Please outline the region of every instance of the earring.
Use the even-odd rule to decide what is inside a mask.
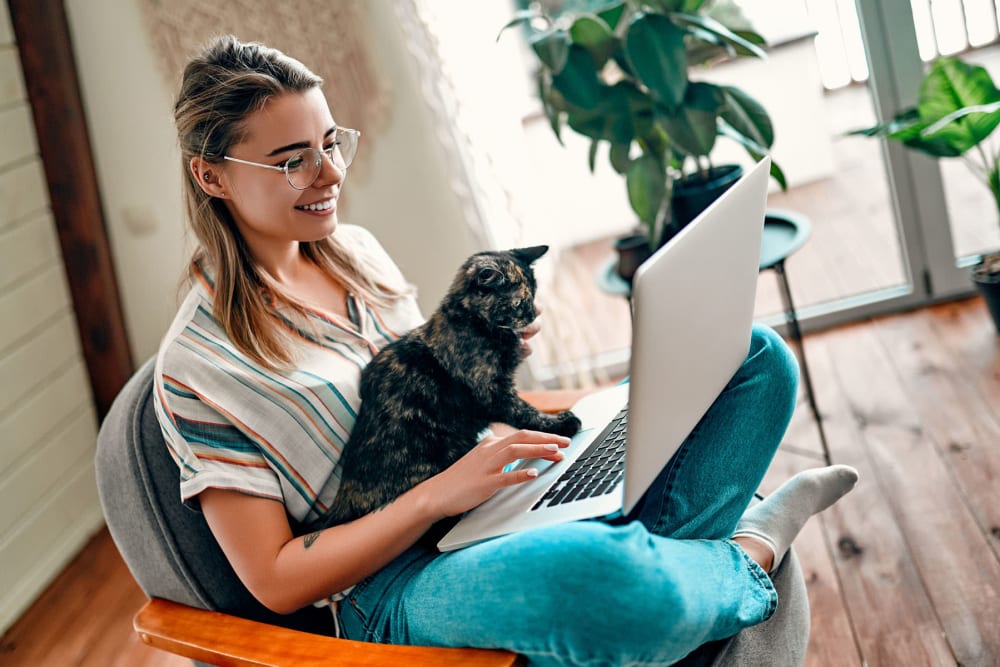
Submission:
[[[205,182],[209,182],[211,179],[211,172],[207,171],[205,172],[204,172],[202,177]]]

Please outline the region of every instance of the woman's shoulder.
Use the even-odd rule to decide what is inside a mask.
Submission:
[[[390,256],[374,234],[368,229],[359,225],[341,223],[337,228],[336,235],[349,247],[353,250],[364,254],[376,260],[394,265]]]
[[[212,313],[212,295],[201,282],[196,282],[181,304],[159,347],[156,364],[156,374],[158,379],[165,374],[177,378],[188,376],[194,368],[217,365],[226,357],[221,351],[233,347],[227,335]]]
[[[339,241],[354,252],[361,259],[364,266],[381,276],[389,282],[398,286],[401,291],[410,293],[414,291],[406,280],[401,270],[373,233],[368,229],[358,225],[341,223],[335,233],[339,237]]]

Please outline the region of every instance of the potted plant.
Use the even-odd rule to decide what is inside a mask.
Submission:
[[[906,146],[935,158],[962,157],[974,175],[989,189],[1000,212],[1000,149],[986,146],[986,140],[1000,123],[1000,93],[987,71],[982,67],[969,64],[952,57],[940,57],[933,62],[922,82],[916,106],[901,111],[890,120],[871,127],[852,131],[848,134],[882,137],[900,141]],[[971,269],[972,280],[988,305],[996,328],[1000,333],[1000,250],[983,255]]]
[[[740,176],[735,168],[714,166],[709,157],[719,135],[740,143],[754,159],[760,159],[771,147],[774,137],[769,115],[759,103],[739,88],[689,79],[689,70],[724,57],[751,56],[764,58],[762,37],[750,30],[728,28],[709,14],[714,2],[703,0],[621,0],[587,11],[551,17],[537,7],[518,12],[504,29],[523,24],[530,44],[540,63],[537,73],[538,92],[550,125],[560,142],[564,124],[591,140],[589,159],[591,171],[602,142],[607,143],[611,166],[625,178],[629,201],[639,220],[639,238],[621,239],[619,244],[630,243],[646,256],[675,233]],[[716,188],[710,195],[694,194],[695,204],[682,196],[703,186]],[[784,188],[784,176],[775,164],[771,173]],[[620,264],[634,270],[640,261],[623,259]],[[628,280],[632,276],[626,271],[620,272]]]

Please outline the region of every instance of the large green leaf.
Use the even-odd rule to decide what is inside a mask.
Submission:
[[[712,84],[701,82],[694,82],[689,85],[682,105],[674,110],[660,109],[657,118],[666,131],[674,148],[687,155],[701,156],[709,154],[714,146],[718,132],[717,123],[718,114],[723,102],[719,88]]]
[[[743,146],[751,157],[756,161],[760,160],[767,154],[767,150],[742,133],[736,130],[723,120],[719,125],[719,130],[720,134],[732,139]],[[784,174],[780,167],[772,158],[769,172],[783,190],[787,190],[787,182]]]
[[[741,49],[741,53],[746,53],[763,59],[767,57],[765,52],[756,44],[731,30],[718,21],[707,16],[696,14],[679,13],[671,15],[671,19],[682,27],[690,29],[698,29],[712,34],[719,40],[730,44],[735,48]]]
[[[612,31],[617,27],[618,23],[625,11],[626,7],[626,2],[622,1],[610,5],[595,12],[600,19],[605,22]]]
[[[657,216],[666,194],[666,176],[665,169],[655,157],[649,154],[645,154],[632,162],[626,173],[626,182],[629,199],[631,205],[641,221],[651,226],[655,223]]]
[[[1000,94],[989,74],[983,67],[971,65],[953,58],[940,58],[935,61],[922,84],[917,108],[921,120],[930,125],[958,111],[973,106],[986,105],[1000,101]],[[921,139],[947,143],[958,155],[963,153],[979,143],[992,133],[1000,122],[1000,113],[985,113],[975,112],[956,117],[955,121],[942,126],[930,136]]]
[[[609,160],[614,170],[618,173],[623,175],[627,173],[628,168],[630,164],[629,154],[630,150],[630,144],[624,144],[612,143],[609,152]]]
[[[596,140],[603,139],[615,144],[629,144],[636,134],[636,123],[642,124],[644,116],[650,124],[651,112],[644,113],[643,109],[651,109],[651,102],[646,98],[629,81],[622,81],[611,87],[600,86],[600,102],[594,108],[586,109],[573,106],[568,110],[567,123],[577,132]]]
[[[542,63],[555,74],[561,73],[566,63],[569,55],[569,44],[567,32],[561,29],[553,29],[536,34],[530,40],[530,45]]]
[[[600,104],[602,97],[602,85],[598,77],[598,72],[590,55],[584,47],[571,43],[565,65],[560,72],[554,74],[552,80],[553,87],[558,90],[568,103],[582,109],[593,110]]]
[[[605,22],[594,15],[586,14],[577,17],[568,31],[572,42],[585,48],[593,60],[596,68],[600,69],[611,55],[619,47],[619,41]]]
[[[567,125],[579,134],[595,139],[610,139],[611,135],[609,119],[602,109],[592,110],[571,108],[566,115]]]
[[[899,141],[908,147],[934,157],[956,157],[961,154],[949,141],[935,138],[923,138],[923,132],[930,125],[927,121],[921,118],[918,110],[914,107],[903,111],[896,115],[892,120],[867,128],[850,131],[847,135],[857,135],[873,137],[884,137]]]
[[[687,86],[687,68],[684,41],[684,32],[665,16],[639,12],[631,22],[625,38],[625,52],[630,67],[640,81],[662,102],[671,107],[676,107],[682,102]]]
[[[949,124],[967,116],[975,114],[994,114],[1000,111],[1000,101],[986,104],[968,106],[951,113],[930,125],[921,132],[921,136],[926,138],[935,134]]]
[[[631,126],[631,134],[629,141],[636,136],[645,137],[651,134],[654,128],[654,103],[648,94],[644,93],[633,83],[627,80],[622,80],[613,87],[619,100],[624,102],[630,116]],[[615,139],[619,143],[624,143],[626,140],[624,136],[620,136]]]
[[[736,130],[766,149],[772,147],[774,140],[774,131],[769,115],[764,107],[752,97],[740,89],[730,86],[724,86],[720,88],[724,103],[720,113],[721,118]]]
[[[516,12],[511,20],[505,25],[501,29],[498,34],[496,39],[498,42],[504,31],[515,26],[531,22],[540,18],[548,21],[548,18],[537,9],[524,9]]]
[[[555,135],[560,144],[564,145],[561,138],[562,116],[555,100],[551,86],[551,74],[543,69],[538,72],[537,79],[538,91],[539,97],[542,103],[544,112]]]
[[[668,13],[680,11],[684,8],[685,0],[647,0],[648,5],[656,10]]]

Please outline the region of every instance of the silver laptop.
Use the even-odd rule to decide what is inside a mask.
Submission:
[[[629,382],[585,396],[572,408],[584,425],[572,440],[562,461],[526,460],[518,465],[538,468],[540,475],[533,481],[503,489],[463,516],[437,544],[443,552],[514,532],[581,519],[628,514],[736,372],[748,353],[753,316],[770,161],[766,157],[640,267],[634,278],[632,292],[633,326]]]

